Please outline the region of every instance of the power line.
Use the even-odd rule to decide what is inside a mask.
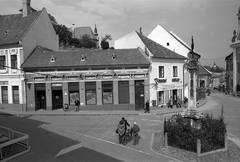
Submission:
[[[204,58],[200,58],[200,60],[218,60],[225,59],[227,57],[222,57],[220,58],[215,58],[209,59],[211,58],[206,59]]]

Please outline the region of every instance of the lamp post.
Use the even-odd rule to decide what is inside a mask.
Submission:
[[[74,28],[75,24],[71,24],[73,25],[73,38],[75,38],[75,26]]]
[[[25,111],[28,111],[27,100],[27,85],[28,79],[26,78],[26,74],[24,79],[25,87],[25,97],[26,101],[24,102],[26,102],[26,106]]]
[[[188,59],[186,63],[185,62],[185,67],[190,74],[189,77],[190,84],[189,88],[189,92],[188,97],[189,99],[187,111],[191,111],[189,115],[193,115],[191,112],[196,112],[196,91],[197,87],[196,78],[198,70],[198,66],[199,62],[198,61],[201,56],[193,51],[194,50],[194,46],[193,37],[192,38],[192,43],[190,52],[188,54]]]

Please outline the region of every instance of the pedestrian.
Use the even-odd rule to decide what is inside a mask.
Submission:
[[[144,113],[148,112],[149,114],[150,112],[149,100],[147,100],[145,104],[146,108],[145,106],[145,110]]]
[[[173,108],[173,97],[171,96],[169,101],[170,107],[171,108]]]
[[[138,145],[139,143],[140,137],[138,133],[140,132],[140,129],[136,122],[134,122],[134,124],[131,130],[133,139],[133,145]]]
[[[179,97],[177,97],[177,108],[180,107],[181,109],[181,101]]]
[[[75,100],[75,112],[79,111],[79,108],[80,102],[78,98]]]
[[[121,119],[117,127],[116,133],[118,133],[119,137],[119,144],[122,144],[123,140],[122,142],[123,139],[124,134],[125,136],[125,129],[126,131],[125,124],[125,123],[123,119]]]
[[[185,95],[184,100],[184,106],[186,109],[187,105],[188,99]]]
[[[127,127],[130,127],[130,125],[127,120],[123,117],[122,116],[122,120],[124,121],[125,126],[125,130],[124,135],[126,133]]]

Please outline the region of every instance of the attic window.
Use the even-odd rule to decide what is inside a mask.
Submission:
[[[169,42],[167,42],[167,46],[169,46]]]
[[[8,30],[6,30],[5,33],[6,34],[10,31]]]
[[[82,53],[81,60],[81,61],[85,61],[85,57]]]
[[[55,62],[56,58],[52,55],[51,60],[50,58],[50,62]]]
[[[113,52],[112,57],[112,59],[115,60],[116,58],[116,56]]]

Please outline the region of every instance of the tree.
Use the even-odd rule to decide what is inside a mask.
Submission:
[[[96,43],[94,43],[90,37],[91,36],[86,34],[84,35],[80,38],[80,46],[86,48],[96,48]]]
[[[72,38],[72,32],[70,31],[69,30],[65,25],[59,24],[57,22],[55,18],[50,14],[49,13],[49,17],[55,30],[56,34],[60,35],[59,36],[59,45],[69,46]]]
[[[104,37],[102,37],[101,44],[102,49],[109,49],[109,44],[108,40],[112,40],[111,35],[107,35]]]

